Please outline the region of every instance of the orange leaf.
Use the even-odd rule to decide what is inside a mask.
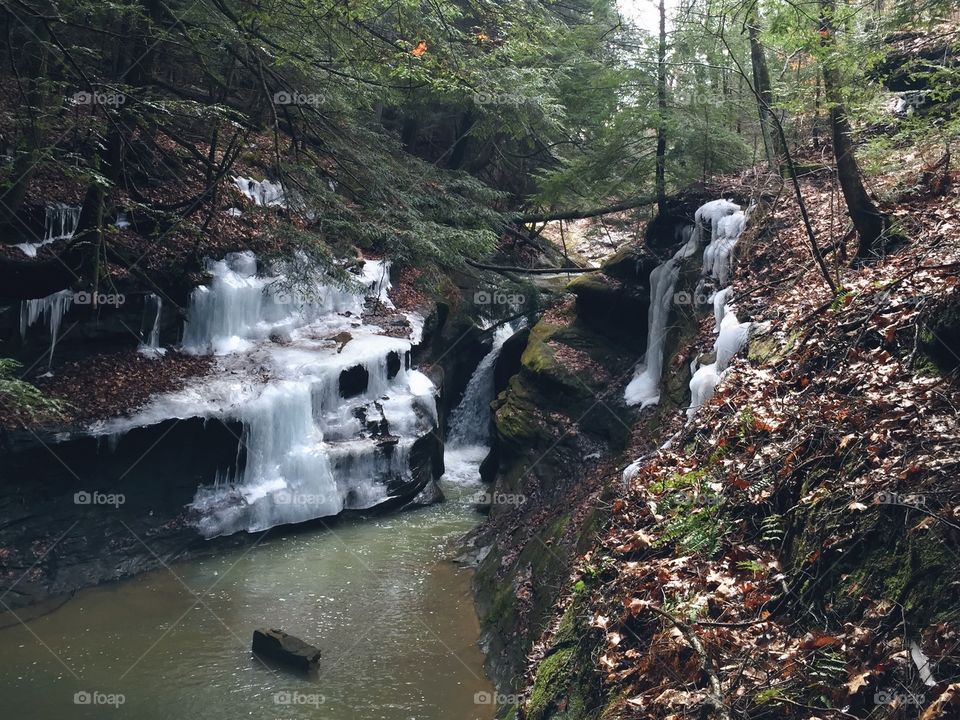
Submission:
[[[427,49],[427,44],[425,40],[420,40],[410,53],[416,57],[424,55]]]

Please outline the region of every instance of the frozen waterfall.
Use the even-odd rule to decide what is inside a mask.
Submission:
[[[60,203],[45,207],[45,220],[44,237],[42,241],[35,243],[22,243],[15,245],[28,257],[36,257],[38,248],[56,241],[71,238],[77,227],[81,210],[80,206],[68,205]]]
[[[664,348],[667,334],[669,329],[667,325],[674,300],[674,293],[683,260],[695,254],[698,244],[698,234],[691,225],[684,228],[685,244],[674,256],[654,269],[650,275],[650,302],[648,313],[647,347],[644,361],[638,365],[633,378],[626,388],[624,395],[628,405],[638,405],[642,408],[659,403]]]
[[[21,339],[26,338],[26,330],[42,318],[50,333],[50,343],[48,363],[48,369],[51,365],[63,317],[69,309],[73,302],[74,294],[72,290],[64,290],[42,298],[21,301],[20,328]]]
[[[172,418],[201,417],[224,421],[239,421],[242,426],[243,463],[235,473],[198,489],[192,506],[200,532],[207,537],[248,532],[369,508],[391,498],[398,487],[411,480],[410,455],[416,441],[437,429],[435,387],[425,375],[408,367],[412,340],[382,335],[380,328],[362,322],[365,299],[386,298],[390,275],[385,262],[367,261],[357,279],[357,291],[320,284],[303,290],[302,297],[286,289],[283,274],[258,274],[258,260],[248,251],[207,263],[211,284],[196,289],[191,297],[183,339],[184,351],[216,355],[214,371],[176,392],[158,396],[133,417],[109,422],[101,431],[113,434]]]

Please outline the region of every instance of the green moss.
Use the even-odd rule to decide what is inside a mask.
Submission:
[[[574,654],[573,648],[567,647],[558,650],[541,661],[539,665],[526,709],[526,720],[545,720],[549,718],[578,717],[569,713],[570,707],[563,715],[557,712],[565,698]]]

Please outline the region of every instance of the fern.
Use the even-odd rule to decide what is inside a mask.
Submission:
[[[15,373],[23,366],[18,362],[7,358],[0,358],[0,403],[21,421],[34,422],[45,419],[53,419],[62,417],[69,406],[62,401],[50,398],[45,395],[35,386],[16,377]]]

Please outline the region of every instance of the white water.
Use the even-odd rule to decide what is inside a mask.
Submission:
[[[494,368],[504,343],[516,330],[509,324],[504,324],[495,330],[491,351],[481,360],[470,379],[460,402],[451,414],[445,447],[444,458],[445,470],[444,481],[463,488],[480,487],[481,483],[479,468],[489,451],[491,414],[491,403],[494,399]]]
[[[81,207],[62,204],[56,204],[45,208],[45,224],[44,239],[37,243],[22,243],[15,245],[28,257],[36,257],[38,248],[62,239],[69,239],[75,231],[79,220]]]
[[[243,531],[254,532],[275,526],[335,515],[346,509],[367,509],[390,498],[389,482],[409,478],[409,454],[415,440],[436,429],[435,387],[422,373],[405,367],[412,340],[381,335],[379,328],[361,321],[365,297],[388,301],[389,273],[385,263],[367,261],[357,279],[359,292],[321,284],[298,291],[284,290],[283,276],[260,273],[253,253],[237,253],[207,264],[211,284],[196,289],[191,298],[183,340],[183,351],[217,356],[214,371],[177,392],[156,397],[133,417],[109,421],[100,431],[113,434],[173,418],[201,417],[241,423],[245,460],[242,471],[199,489],[193,503],[201,533],[209,537]],[[368,379],[366,387],[347,399],[341,394],[341,372],[360,366]]]
[[[509,323],[500,326],[494,332],[492,349],[481,361],[467,384],[461,401],[451,414],[447,439],[447,447],[456,448],[488,445],[491,416],[490,404],[494,399],[494,368],[504,343],[516,331]]]
[[[683,229],[686,241],[682,248],[671,258],[654,269],[650,276],[650,303],[648,311],[648,322],[647,345],[644,361],[637,366],[633,378],[626,388],[624,394],[627,405],[638,405],[642,408],[659,403],[664,348],[668,329],[667,325],[674,300],[675,285],[678,280],[682,261],[695,253],[699,242],[699,234],[690,226]]]

